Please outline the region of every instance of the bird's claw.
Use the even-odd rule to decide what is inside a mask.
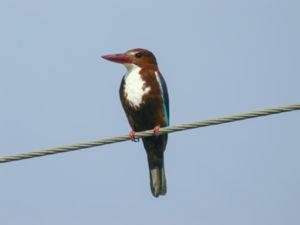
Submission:
[[[135,131],[133,130],[131,130],[129,134],[129,136],[131,140],[131,141],[135,142],[139,142],[139,139],[135,137]]]
[[[155,136],[157,136],[159,134],[160,126],[161,125],[158,125],[154,127],[153,131]]]

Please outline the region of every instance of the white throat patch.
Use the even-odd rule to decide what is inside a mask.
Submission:
[[[150,91],[152,89],[149,87],[144,88],[145,81],[143,81],[139,72],[140,72],[141,68],[138,66],[134,64],[124,64],[127,69],[127,73],[125,76],[124,92],[127,99],[132,106],[138,109],[142,102],[142,97]]]

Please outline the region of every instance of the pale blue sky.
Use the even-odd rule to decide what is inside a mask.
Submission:
[[[146,48],[154,52],[169,88],[171,119],[171,124],[196,121],[299,102],[300,98],[300,55],[300,2],[291,0],[217,1],[141,1],[133,0],[89,1],[49,0],[41,1],[1,0],[0,5],[0,103],[0,155],[8,155],[128,133],[130,129],[119,100],[118,89],[125,70],[122,66],[107,62],[99,57],[104,54],[115,53],[138,47]],[[183,132],[170,135],[166,154],[167,196],[157,199],[153,198],[150,192],[146,156],[141,143],[125,142],[91,149],[0,165],[1,191],[0,211],[1,225],[99,224],[148,225],[158,224],[171,225],[188,224],[223,225],[263,225],[300,224],[300,150],[300,111],[283,114]]]

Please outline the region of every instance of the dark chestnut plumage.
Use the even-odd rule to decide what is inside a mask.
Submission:
[[[123,64],[127,68],[127,72],[124,76],[122,80],[119,92],[121,101],[131,127],[132,128],[131,137],[134,138],[134,132],[153,129],[155,133],[158,133],[160,127],[164,127],[169,125],[169,100],[167,88],[165,81],[158,68],[156,59],[152,52],[145,49],[137,48],[138,49],[133,49],[121,54],[106,55],[102,58],[115,62]],[[147,153],[150,175],[150,181],[152,194],[156,197],[166,194],[166,181],[164,167],[164,152],[166,148],[168,136],[166,134],[158,136],[143,138],[144,147]]]

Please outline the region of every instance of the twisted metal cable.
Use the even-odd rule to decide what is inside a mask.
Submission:
[[[227,117],[222,117],[220,118],[184,124],[160,128],[159,134],[170,133],[191,129],[202,127],[215,125],[237,121],[242,120],[258,117],[264,116],[297,110],[300,110],[300,104],[294,104],[292,105],[282,106],[280,107],[261,110],[248,113],[240,114]],[[97,140],[94,141],[58,147],[45,149],[44,150],[36,151],[8,156],[0,157],[0,163],[4,163],[13,161],[26,159],[31,158],[44,156],[54,154],[67,152],[72,151],[104,145],[113,143],[126,141],[131,139],[128,134],[119,136]],[[154,135],[153,130],[148,130],[141,132],[137,132],[135,136],[137,138],[148,137]]]

